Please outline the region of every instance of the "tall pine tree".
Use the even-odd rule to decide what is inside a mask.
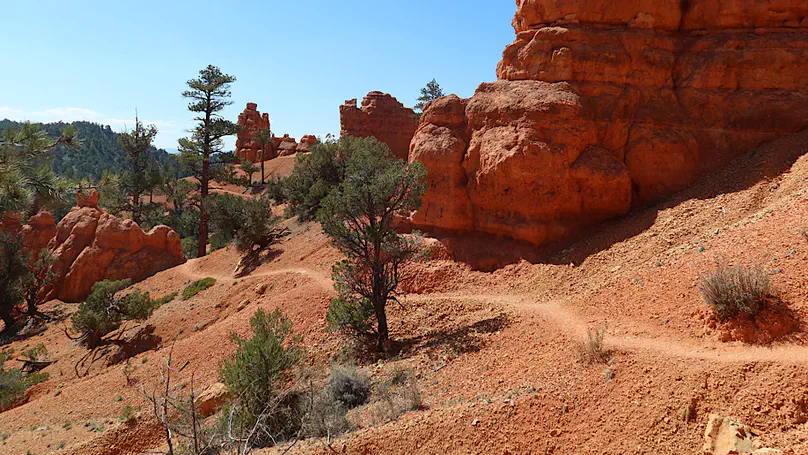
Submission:
[[[126,188],[131,200],[130,207],[133,220],[139,224],[142,220],[142,204],[141,197],[150,188],[147,172],[146,152],[152,145],[153,140],[157,134],[157,128],[153,125],[145,126],[136,116],[135,127],[132,131],[122,133],[119,137],[120,146],[128,153],[129,169],[126,175]]]
[[[180,160],[198,181],[199,195],[198,205],[200,212],[198,235],[198,256],[203,257],[207,251],[209,227],[209,216],[206,204],[209,194],[210,181],[219,176],[226,179],[225,166],[233,161],[232,154],[223,153],[223,138],[235,134],[239,127],[232,122],[223,118],[220,113],[227,106],[232,104],[230,86],[237,78],[224,73],[216,66],[210,65],[199,72],[199,78],[186,81],[189,89],[183,92],[183,97],[190,99],[188,110],[198,115],[194,119],[198,124],[192,131],[191,137],[179,139]]]

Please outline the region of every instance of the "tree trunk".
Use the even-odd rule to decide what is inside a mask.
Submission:
[[[261,150],[261,185],[262,187],[265,183],[265,172],[264,168],[265,152],[265,146],[263,146]]]
[[[0,312],[0,318],[5,324],[4,331],[9,332],[14,325],[15,321],[12,314],[10,310],[2,309]]]
[[[379,352],[385,352],[388,344],[389,344],[389,332],[385,308],[384,309],[384,305],[375,305],[375,310],[378,326],[378,344],[377,344]]]
[[[200,193],[201,197],[200,212],[200,220],[198,238],[198,250],[197,257],[205,257],[207,252],[208,230],[208,211],[205,203],[209,195],[209,183],[208,179],[209,173],[209,161],[206,157],[203,162],[203,173],[201,181],[201,188]]]
[[[140,209],[139,211],[140,203],[140,193],[132,193],[132,218],[136,223],[140,224]]]

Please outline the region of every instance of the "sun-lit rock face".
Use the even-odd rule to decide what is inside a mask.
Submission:
[[[262,147],[261,143],[254,138],[254,133],[260,130],[270,130],[270,121],[268,112],[261,114],[257,109],[257,103],[248,103],[245,109],[238,117],[238,124],[241,128],[237,136],[236,149],[236,157],[243,161],[260,162],[262,157],[261,155]],[[273,148],[271,142],[264,145],[264,154],[263,159],[268,160],[274,158],[273,153]]]
[[[83,300],[97,281],[130,279],[136,282],[158,272],[185,262],[179,236],[168,226],[157,226],[147,233],[131,220],[121,219],[104,212],[97,207],[98,193],[93,189],[89,195],[81,194],[77,197],[79,205],[73,208],[54,228],[52,216],[37,220],[36,230],[55,233],[50,241],[49,248],[56,260],[53,268],[57,276],[50,297],[73,302]]]
[[[413,110],[405,107],[394,96],[376,91],[367,94],[359,107],[356,99],[350,100],[340,107],[341,135],[361,138],[372,137],[388,145],[395,156],[402,159],[407,159],[410,142],[418,125],[418,119]]]
[[[482,84],[470,100],[448,97],[429,104],[411,144],[410,159],[423,161],[429,172],[429,196],[412,221],[417,227],[500,235],[540,245],[569,235],[586,225],[625,214],[633,207],[650,205],[687,186],[702,175],[769,140],[808,128],[808,6],[808,2],[792,0],[759,1],[671,0],[518,0],[514,22],[517,39],[506,48],[497,69],[498,82]]]

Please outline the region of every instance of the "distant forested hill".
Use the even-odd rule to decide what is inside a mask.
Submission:
[[[97,182],[105,169],[117,173],[123,171],[127,164],[126,152],[120,146],[118,138],[119,134],[115,132],[108,126],[82,121],[73,123],[77,130],[81,145],[78,149],[72,149],[60,146],[53,151],[54,155],[53,169],[59,176],[75,179],[89,178]],[[147,161],[156,160],[160,165],[175,158],[164,150],[152,147],[147,153]],[[42,124],[42,130],[56,139],[67,124],[60,122]],[[20,123],[8,120],[0,120],[0,132],[10,127],[19,127]]]

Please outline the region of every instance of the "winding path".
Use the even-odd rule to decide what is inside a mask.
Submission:
[[[782,346],[771,348],[756,346],[735,346],[717,343],[700,344],[663,337],[649,337],[609,333],[606,341],[609,347],[625,351],[644,351],[670,357],[723,363],[748,362],[808,363],[808,346]],[[528,295],[489,294],[439,294],[410,295],[404,298],[409,301],[440,299],[458,301],[474,301],[486,303],[496,303],[513,308],[519,312],[536,314],[548,321],[571,337],[583,337],[592,325],[564,305],[557,302],[538,302]],[[193,269],[194,261],[189,261],[178,268],[182,274],[193,280],[211,277],[223,282],[229,282],[290,274],[306,276],[324,290],[333,290],[333,281],[319,271],[304,267],[276,269],[247,275],[241,278],[235,278],[231,275],[203,273]]]

